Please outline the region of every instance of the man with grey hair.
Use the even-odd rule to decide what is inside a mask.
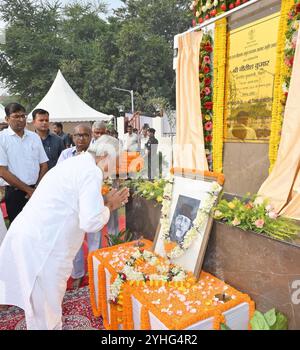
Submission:
[[[93,143],[97,140],[102,136],[106,134],[107,130],[107,128],[105,122],[101,121],[95,121],[92,127],[92,143]]]
[[[0,248],[0,266],[6,266],[0,269],[0,305],[17,305],[25,311],[27,329],[34,330],[49,330],[62,328],[62,303],[73,264],[74,257],[82,245],[85,232],[98,232],[107,224],[111,212],[119,208],[128,201],[129,192],[127,188],[120,191],[112,190],[104,202],[101,192],[104,174],[110,175],[111,167],[108,165],[114,162],[113,157],[117,157],[117,152],[112,150],[115,146],[115,141],[100,138],[93,146],[89,152],[82,153],[76,157],[72,157],[58,164],[45,175],[29,201],[10,227]]]
[[[109,220],[107,224],[107,228],[108,234],[114,236],[118,234],[120,230],[119,227],[119,214],[117,210],[113,212],[112,212]],[[102,136],[98,138],[98,140],[102,139],[100,144],[111,147],[111,151],[116,153],[117,155],[119,152],[119,148],[120,150],[122,146],[120,144],[119,140],[115,138],[108,135],[102,135]],[[112,187],[118,188],[118,181],[117,179],[113,179],[112,183]],[[117,165],[116,163],[114,164],[110,164],[110,165],[113,169],[114,170],[115,170]],[[89,151],[93,151],[93,144],[92,142]]]
[[[73,136],[75,145],[74,147],[68,148],[62,152],[58,160],[58,163],[69,158],[77,155],[83,152],[87,151],[88,148],[91,142],[92,136],[92,131],[90,127],[86,125],[82,124],[78,125],[74,128],[74,134]]]

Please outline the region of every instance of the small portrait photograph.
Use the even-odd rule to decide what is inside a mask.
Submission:
[[[197,199],[192,198],[181,195],[179,195],[177,204],[174,213],[170,229],[170,237],[171,241],[177,242],[179,244],[183,243],[186,234],[192,226],[197,214],[201,201]]]

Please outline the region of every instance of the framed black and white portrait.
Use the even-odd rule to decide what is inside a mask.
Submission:
[[[179,195],[178,199],[171,224],[170,231],[170,240],[181,244],[184,240],[187,233],[193,225],[193,222],[196,218],[197,214],[201,201],[197,199],[189,197],[183,195]]]
[[[168,257],[172,263],[176,264],[193,273],[198,278],[200,274],[213,222],[211,211],[218,200],[222,187],[218,181],[218,176],[202,177],[183,177],[175,174],[173,180],[173,184],[166,187],[163,204],[161,221],[156,235],[153,248],[154,252],[164,257]]]

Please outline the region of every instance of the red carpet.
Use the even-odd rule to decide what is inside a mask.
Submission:
[[[88,286],[75,291],[68,291],[65,296],[63,304],[63,330],[103,330],[102,319],[94,317],[91,309],[89,291]],[[26,330],[26,324],[23,310],[16,307],[11,307],[8,311],[0,312],[0,330]]]
[[[72,285],[72,277],[68,282],[68,288],[63,303],[63,330],[99,330],[103,329],[102,318],[94,318],[90,304],[90,300],[88,284],[88,276],[85,276],[79,290],[75,291],[70,290]],[[16,307],[10,307],[7,311],[3,312],[0,311],[0,330],[26,330],[26,324],[23,310]],[[102,247],[107,247],[107,241],[105,237],[107,234],[106,226],[102,231]],[[121,215],[120,218],[120,231],[125,228],[126,224],[125,216]],[[87,260],[88,250],[87,243],[85,240],[84,245],[84,249],[86,261],[86,272],[87,270]]]
[[[1,202],[1,208],[4,219],[8,218],[6,207],[5,202]]]

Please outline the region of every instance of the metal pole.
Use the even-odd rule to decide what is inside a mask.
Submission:
[[[131,93],[131,97],[132,109],[132,113],[133,115],[135,111],[134,104],[134,91],[132,90],[129,92]]]

